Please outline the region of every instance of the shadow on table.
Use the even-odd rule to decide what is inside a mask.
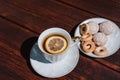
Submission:
[[[41,76],[35,72],[32,67],[30,63],[30,58],[44,63],[47,63],[47,61],[42,58],[44,58],[43,55],[33,55],[36,54],[36,51],[38,52],[38,50],[39,50],[37,45],[36,44],[38,37],[32,37],[24,41],[22,45],[20,50],[21,52],[21,54],[25,59],[29,68],[32,72],[33,73],[39,76]],[[32,52],[32,55],[29,54]],[[37,50],[35,50],[36,48]],[[39,58],[38,59],[38,57],[39,57]]]
[[[71,37],[75,37],[74,36],[75,31],[79,24],[78,24],[76,25],[72,28],[72,29],[70,33]]]
[[[37,42],[33,45],[33,46],[30,53],[30,59],[37,61],[40,63],[43,63],[45,64],[52,63],[47,60],[46,59],[44,56],[43,52],[39,49]]]

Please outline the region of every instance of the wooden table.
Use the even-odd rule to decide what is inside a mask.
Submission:
[[[119,26],[120,26],[120,4],[119,0],[0,0],[0,80],[52,80],[120,80],[120,49],[113,55],[109,57],[101,59],[97,59],[88,57],[84,55],[83,56],[81,51],[80,54],[80,58],[78,64],[74,70],[72,72],[65,76],[58,78],[54,79],[50,79],[43,77],[39,75],[32,69],[30,65],[29,58],[30,51],[33,45],[37,40],[38,37],[41,32],[48,28],[57,26],[66,29],[73,37],[73,33],[77,25],[84,20],[89,18],[96,17],[103,17],[109,19],[113,21]]]

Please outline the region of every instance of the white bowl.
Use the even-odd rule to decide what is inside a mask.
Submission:
[[[105,47],[108,49],[108,53],[102,56],[98,56],[92,53],[86,53],[81,49],[80,45],[81,43],[78,44],[79,49],[85,54],[91,57],[100,58],[108,57],[109,56],[114,54],[120,47],[120,29],[119,28],[114,22],[110,21],[113,23],[114,24],[115,24],[115,28],[112,34],[111,34],[107,36],[108,38],[108,40],[106,44],[105,43]],[[88,19],[79,24],[75,31],[74,37],[75,36],[79,36],[80,37],[81,36],[79,32],[79,25],[84,24],[82,23],[87,23],[91,21],[93,21],[99,24],[100,23],[105,21],[109,21],[111,20],[108,20],[109,19],[101,18],[92,18]]]

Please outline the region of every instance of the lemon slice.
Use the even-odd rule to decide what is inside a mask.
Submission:
[[[67,41],[64,37],[58,36],[52,36],[48,38],[47,39],[45,42],[45,47],[46,51],[47,51],[52,54],[58,54],[64,51],[67,47]]]

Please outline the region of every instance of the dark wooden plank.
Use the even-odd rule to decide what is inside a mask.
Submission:
[[[36,34],[35,34],[19,26],[7,21],[0,18],[0,25],[3,27],[0,27],[0,32],[1,32],[3,36],[0,36],[0,58],[0,71],[1,69],[0,76],[1,74],[0,78],[7,80],[8,78],[8,77],[12,80],[20,80],[18,79],[25,80],[23,79],[28,80],[79,80],[79,79],[83,80],[87,80],[91,79],[92,80],[96,80],[98,77],[101,80],[105,79],[106,80],[118,80],[120,79],[120,75],[119,73],[104,66],[90,59],[83,56],[81,56],[78,64],[76,68],[69,74],[63,77],[56,79],[50,79],[39,76],[34,72],[30,66],[29,62],[28,61],[29,57],[28,56],[30,48],[28,50],[28,46],[29,46],[28,43],[28,41],[31,47],[32,47],[33,42],[32,42],[27,39],[36,36],[38,35]],[[25,47],[24,48],[26,48],[27,52],[25,51],[24,55],[23,54],[21,51],[21,46],[23,49],[23,44],[24,44]],[[27,60],[25,56],[27,54]],[[14,75],[18,77],[16,77],[12,76]],[[7,73],[6,69],[7,70],[9,71]],[[27,45],[26,47],[25,45],[26,43]],[[3,38],[6,37],[6,39]],[[17,34],[15,33],[18,32]],[[11,41],[12,39],[12,43]],[[6,70],[4,70],[5,68]],[[8,29],[10,30],[7,30]],[[104,76],[105,75],[107,76]]]
[[[118,22],[120,22],[120,15],[119,17],[120,9],[119,10],[120,6],[119,0],[94,0],[96,1],[92,0],[83,0],[85,1],[81,0],[75,0],[77,1],[71,0],[59,0],[59,2],[72,6],[76,8],[84,11],[95,15],[98,16],[104,17],[115,21]]]
[[[9,80],[15,80],[15,79],[19,80],[23,80],[23,78],[18,76],[17,74],[13,73],[6,68],[7,67],[1,67],[0,65],[0,79],[2,80],[6,80],[6,76]]]
[[[28,67],[25,60],[20,53],[20,48],[22,44],[24,41],[25,40],[33,36],[35,36],[34,34],[25,29],[23,29],[15,25],[14,25],[7,21],[0,19],[0,45],[1,46],[0,49],[0,57],[1,55],[0,63],[1,61],[0,66],[0,70],[2,70],[1,66],[2,67],[3,65],[4,69],[8,70],[8,72],[5,72],[5,70],[2,71],[6,73],[4,74],[1,73],[2,76],[3,74],[4,78],[6,77],[6,79],[2,79],[5,80],[7,80],[7,75],[8,73],[10,76],[9,70],[11,73],[11,75],[13,74],[17,74],[14,76],[18,76],[17,75],[21,77],[13,77],[14,79],[11,80],[16,80],[20,78],[22,80],[25,78],[27,79],[31,78],[27,76],[31,76],[35,79],[39,79],[40,78],[36,76],[35,78],[34,74],[31,74],[31,70]],[[9,77],[13,78],[12,77],[12,76]],[[1,76],[0,77],[2,78]]]
[[[45,1],[31,0],[28,2],[29,1],[17,0],[7,0],[3,1],[0,1],[0,3],[2,6],[0,8],[0,15],[2,15],[4,19],[8,20],[16,24],[20,25],[25,28],[31,31],[36,33],[40,33],[47,28],[49,28],[55,26],[61,27],[66,29],[69,32],[75,30],[72,28],[76,28],[74,26],[78,24],[80,22],[88,18],[92,17],[96,17],[96,15],[95,14],[91,14],[89,13],[74,7],[70,5],[68,5],[55,1],[49,1],[43,0]],[[103,59],[97,59],[98,62],[102,64],[106,65],[106,66],[118,71],[119,73],[120,71],[120,61],[116,60],[118,59],[120,55],[119,56],[120,49],[116,54],[110,57]],[[119,21],[113,18],[111,18],[115,21],[117,21],[117,24],[120,25]],[[66,1],[69,3],[72,1]],[[80,4],[82,5],[83,3],[81,2]],[[93,5],[89,4],[87,5],[91,5],[91,6]],[[74,1],[73,6],[75,3]],[[108,9],[106,8],[105,8],[106,10]],[[114,3],[113,5],[115,5]],[[109,9],[108,11],[110,11]],[[116,14],[115,12],[114,14]],[[102,15],[101,13],[100,15]],[[110,3],[111,5],[111,2]],[[3,4],[5,5],[2,5]],[[107,18],[107,15],[106,16]],[[108,16],[109,18],[109,15]]]
[[[120,53],[120,48],[116,53],[110,56],[111,57],[104,58],[104,60],[102,59],[95,59],[95,61],[97,61],[102,64],[108,66],[112,66],[109,68],[111,68],[119,72],[120,72],[120,60],[119,62],[120,55],[119,57]]]
[[[1,7],[0,8],[0,15],[1,15],[8,18],[9,19],[14,22],[16,22],[25,26],[28,28],[29,28],[34,31],[40,32],[44,30],[49,27],[49,28],[52,27],[60,27],[64,28],[70,32],[73,27],[74,26],[80,22],[81,21],[87,18],[94,17],[95,17],[94,15],[83,12],[84,11],[77,10],[73,8],[60,3],[58,3],[54,1],[53,2],[49,0],[41,0],[43,1],[37,0],[30,0],[29,2],[25,0],[13,0],[11,1],[7,0],[3,0],[5,1],[0,1],[0,5],[2,5]],[[3,5],[1,4],[5,4]],[[83,17],[80,17],[81,16]]]
[[[114,74],[110,72],[109,73],[110,69],[105,67],[104,65],[101,70],[100,67],[102,66],[98,66],[101,64],[95,63],[93,64],[91,59],[87,58],[86,60],[86,57],[81,57],[78,65],[76,69],[75,68],[75,72],[80,74],[81,75],[81,79],[83,75],[83,80],[90,80],[88,79],[93,80],[97,80],[95,79],[102,80],[113,80],[115,79],[115,76],[114,78],[112,74]],[[116,79],[120,80],[119,79],[120,79],[118,76],[118,78],[116,76]],[[84,79],[84,77],[89,77],[86,79]],[[110,73],[112,75],[107,75]],[[106,71],[103,70],[104,68],[105,70]],[[100,73],[102,74],[99,74]]]
[[[0,44],[3,45],[3,41],[5,43],[4,46],[4,47],[9,48],[9,50],[13,51],[12,50],[13,47],[15,50],[19,50],[19,49],[24,41],[24,40],[33,36],[34,37],[35,36],[33,32],[32,34],[29,30],[21,28],[22,27],[14,26],[12,25],[14,24],[10,24],[10,26],[13,26],[12,28],[7,25],[9,22],[1,21],[0,24],[0,42],[1,40]],[[15,28],[18,27],[17,29]],[[22,38],[21,36],[22,34]],[[21,31],[22,30],[24,31]],[[11,46],[8,46],[9,45]]]

